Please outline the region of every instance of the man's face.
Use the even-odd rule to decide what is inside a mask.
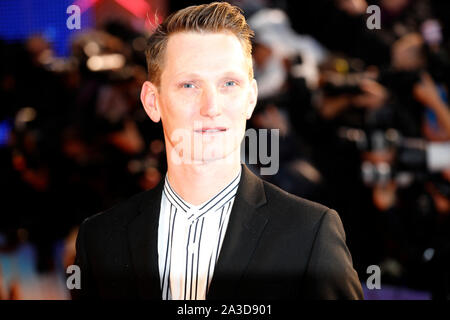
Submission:
[[[190,159],[209,161],[224,158],[240,148],[240,144],[245,132],[246,120],[250,118],[256,103],[257,90],[256,81],[248,76],[249,66],[241,44],[237,37],[228,33],[209,33],[181,32],[170,36],[168,41],[164,59],[164,65],[161,76],[160,86],[154,95],[154,100],[144,98],[143,102],[147,112],[154,121],[162,120],[166,142],[185,158],[187,151]],[[155,101],[155,108],[150,112],[147,101]],[[147,85],[148,91],[155,87]],[[146,87],[144,83],[143,93]]]

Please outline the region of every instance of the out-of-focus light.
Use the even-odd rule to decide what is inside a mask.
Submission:
[[[78,65],[78,61],[74,58],[68,58],[70,59],[64,58],[54,58],[51,64],[47,66],[47,69],[53,72],[57,73],[62,72],[71,71],[76,69]]]
[[[141,171],[143,166],[141,162],[141,161],[135,159],[128,162],[128,169],[130,173],[135,174]]]
[[[87,65],[90,70],[95,71],[101,70],[103,67],[103,59],[99,56],[94,56],[90,58],[89,58],[87,62]]]
[[[164,144],[162,140],[156,139],[157,140],[153,140],[150,145],[150,149],[153,154],[158,154],[164,151]]]
[[[429,261],[433,258],[435,251],[433,248],[429,248],[425,250],[423,254],[423,257],[425,261]]]
[[[335,68],[337,72],[342,73],[348,73],[349,69],[349,67],[348,62],[344,59],[336,59],[335,64]]]
[[[377,165],[377,167],[378,169],[381,174],[388,174],[390,172],[390,168],[389,164],[385,162],[382,162]]]
[[[375,173],[374,166],[371,162],[367,161],[364,161],[362,164],[361,168],[363,181],[367,184],[372,184],[375,180]]]
[[[38,60],[41,64],[46,65],[52,63],[54,59],[53,54],[53,53],[50,49],[46,49],[39,55]]]
[[[348,131],[348,136],[349,140],[357,142],[362,140],[364,137],[364,132],[362,130],[354,129]]]
[[[0,122],[0,147],[7,145],[10,138],[11,129],[11,125],[10,121],[6,120],[4,120]]]
[[[149,10],[150,12],[150,7],[148,3],[144,0],[136,0],[132,1],[122,0],[115,0],[115,1],[130,12],[137,17],[142,18],[144,18]]]
[[[92,6],[96,4],[99,0],[78,0],[73,3],[73,4],[79,6],[81,10],[80,9],[81,13],[82,13],[89,9]]]
[[[93,41],[89,41],[83,48],[83,50],[87,56],[91,57],[92,56],[99,54],[100,50],[100,49],[99,45],[95,42]]]
[[[144,162],[146,168],[152,167],[156,167],[158,164],[158,160],[153,157],[148,157],[150,158],[147,158]]]
[[[414,176],[412,173],[408,172],[400,172],[396,174],[395,179],[396,182],[399,187],[403,187],[404,188],[410,186],[414,181]]]
[[[25,170],[27,167],[26,161],[22,154],[18,153],[12,156],[12,162],[14,169],[20,172]]]
[[[122,68],[125,64],[125,58],[123,55],[119,54],[109,54],[107,55],[95,55],[91,57],[87,60],[87,67],[92,71],[101,71],[117,69]]]
[[[386,183],[390,180],[391,172],[391,168],[389,164],[385,162],[381,162],[376,165],[378,172],[378,181],[384,184],[385,183]]]
[[[321,182],[322,178],[320,172],[313,166],[308,162],[303,160],[299,160],[294,162],[292,166],[294,170],[302,175],[310,181],[317,184]]]
[[[26,107],[21,109],[17,112],[15,119],[15,125],[18,129],[22,129],[26,124],[27,122],[31,122],[32,121],[36,118],[37,114],[36,110],[34,108],[30,107]]]
[[[398,131],[392,128],[391,128],[386,131],[385,135],[388,140],[392,142],[396,142],[400,139],[400,135],[399,135]]]

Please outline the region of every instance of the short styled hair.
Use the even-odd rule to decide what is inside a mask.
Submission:
[[[170,35],[180,32],[216,33],[221,32],[228,32],[236,36],[240,41],[249,65],[249,78],[253,79],[252,55],[252,47],[251,40],[254,34],[245,19],[240,8],[225,2],[213,2],[213,3],[187,7],[170,15],[157,27],[155,31],[149,38],[147,43],[146,54],[148,73],[148,80],[157,86],[160,86],[160,79],[164,64],[164,58],[168,40]]]

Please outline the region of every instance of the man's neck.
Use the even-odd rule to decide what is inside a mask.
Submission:
[[[218,160],[206,162],[199,164],[181,165],[172,163],[168,158],[168,177],[171,188],[187,202],[193,205],[198,205],[203,203],[211,198],[218,193],[230,183],[238,174],[241,166],[239,156],[232,154],[233,160],[227,159]]]

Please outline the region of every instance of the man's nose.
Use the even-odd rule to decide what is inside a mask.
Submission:
[[[201,109],[200,110],[201,115],[207,117],[215,117],[221,114],[221,108],[220,106],[218,94],[216,88],[210,87],[205,87],[202,93]]]

